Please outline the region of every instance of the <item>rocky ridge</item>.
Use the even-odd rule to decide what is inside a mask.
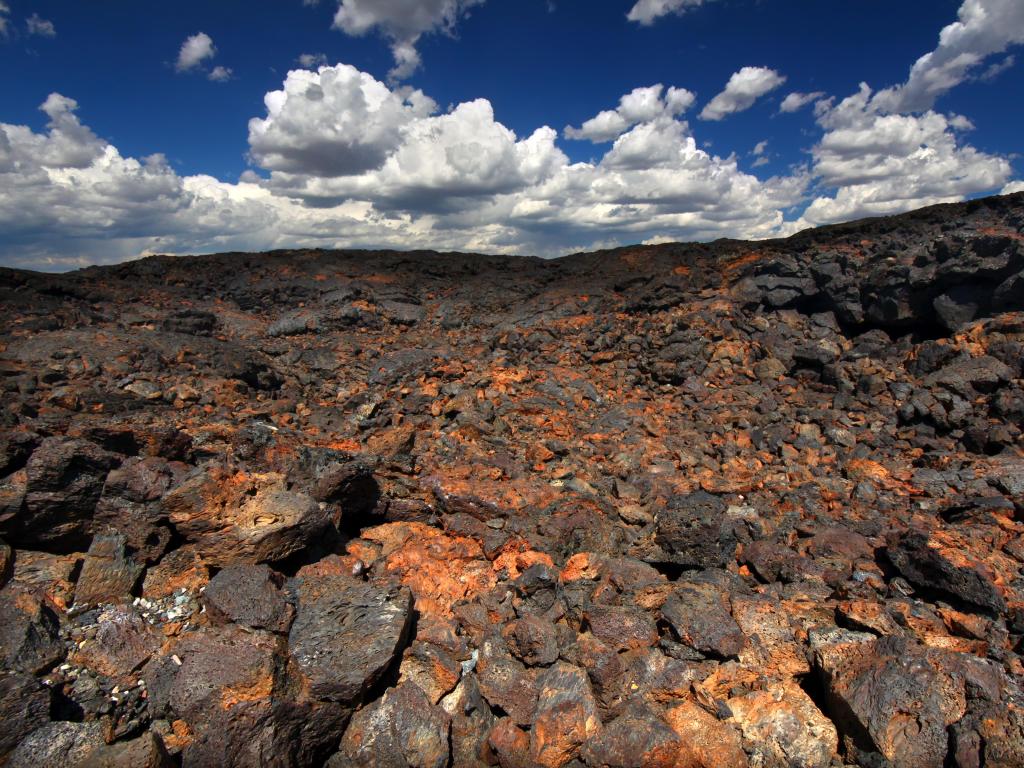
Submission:
[[[1024,193],[809,231],[785,240],[630,247],[548,261],[460,254],[300,251],[144,260],[58,276],[0,269],[0,766],[51,766],[573,766],[971,768],[1024,765]]]

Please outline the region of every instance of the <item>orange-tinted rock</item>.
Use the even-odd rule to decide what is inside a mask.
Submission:
[[[75,577],[80,568],[83,556],[79,554],[60,555],[24,550],[18,550],[10,586],[16,586],[32,592],[44,598],[55,607],[62,610],[69,608],[74,601]]]
[[[119,680],[121,685],[131,686],[138,678],[137,671],[159,650],[162,640],[151,626],[135,612],[124,607],[116,607],[102,613],[97,620],[98,626],[94,637],[85,639],[70,657],[70,662],[89,668],[102,675]]]
[[[679,738],[679,749],[677,755],[677,768],[747,768],[748,762],[743,749],[739,732],[732,726],[719,720],[692,700],[686,700],[667,709],[664,718]]]
[[[484,557],[477,542],[468,538],[448,536],[434,528],[416,523],[394,523],[363,531],[363,537],[384,544],[385,571],[398,577],[412,592],[415,597],[417,612],[450,616],[451,605],[492,588],[495,583],[495,577],[490,564]]]
[[[289,490],[282,476],[274,474],[230,473],[225,469],[211,468],[195,475],[168,493],[162,501],[176,530],[195,546],[205,561],[219,567],[235,563],[277,561],[288,557],[311,543],[324,532],[330,522],[326,511],[308,495]]]
[[[33,673],[43,672],[64,655],[64,647],[59,638],[59,623],[57,615],[35,595],[17,588],[9,587],[0,592],[0,658],[5,669]]]
[[[643,704],[638,703],[628,706],[623,713],[608,723],[584,743],[581,750],[582,758],[587,765],[608,768],[678,768],[680,753],[683,747],[680,738],[657,714]]]
[[[416,641],[404,652],[400,668],[401,682],[409,681],[416,684],[427,697],[431,704],[437,704],[441,698],[453,690],[459,681],[461,668],[459,663],[445,650],[431,643]]]
[[[192,545],[185,545],[164,556],[159,564],[147,569],[143,584],[143,596],[150,600],[168,597],[180,589],[196,595],[209,581],[209,568]]]
[[[381,698],[354,715],[340,744],[340,751],[326,764],[331,768],[354,766],[402,765],[411,768],[444,768],[448,762],[450,717],[439,707],[433,705],[414,683],[404,683],[396,688],[387,690]]]
[[[530,735],[516,724],[514,720],[506,717],[500,719],[491,729],[488,735],[488,744],[495,757],[500,768],[533,768],[534,764],[530,756]]]
[[[144,566],[136,561],[127,551],[127,542],[124,536],[117,533],[96,535],[84,560],[75,591],[75,603],[80,606],[91,606],[103,603],[112,603],[128,601],[132,591],[144,571]]]
[[[751,751],[751,760],[758,764],[777,766],[801,766],[805,768],[826,768],[832,764],[838,743],[836,727],[815,705],[808,695],[794,682],[772,683],[764,690],[728,699],[728,706],[732,713],[732,720],[740,729]]]
[[[546,768],[560,768],[578,755],[583,744],[598,733],[601,727],[596,705],[585,670],[562,662],[558,662],[538,678],[539,693],[536,712],[530,735],[531,756],[537,764]]]

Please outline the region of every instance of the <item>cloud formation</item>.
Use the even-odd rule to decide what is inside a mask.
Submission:
[[[681,15],[690,9],[701,6],[706,0],[638,0],[627,14],[628,20],[644,25],[650,25],[660,17],[671,14]]]
[[[75,100],[53,92],[40,107],[48,119],[44,129],[0,123],[0,264],[58,269],[149,254],[301,247],[431,248],[551,255],[624,243],[784,236],[805,227],[867,215],[888,214],[989,191],[1022,189],[1007,158],[978,150],[966,140],[972,121],[961,115],[887,108],[868,84],[842,100],[797,91],[782,102],[813,104],[817,135],[806,162],[765,180],[741,169],[736,155],[717,156],[683,117],[695,100],[691,91],[657,84],[634,89],[564,136],[606,144],[599,159],[575,163],[560,149],[557,131],[546,125],[521,136],[500,121],[488,99],[474,99],[443,110],[421,90],[385,83],[349,65],[326,66],[318,58],[286,75],[280,88],[264,95],[265,112],[249,121],[248,144],[251,167],[235,184],[203,175],[179,176],[161,154],[128,158],[80,121]],[[783,79],[768,68],[749,68],[754,77],[738,72],[704,110],[725,115],[745,108]],[[773,156],[764,140],[744,156],[760,168]],[[194,70],[210,62],[214,43],[194,48]]]
[[[1009,180],[1012,170],[1006,158],[984,153],[960,141],[955,132],[971,129],[971,122],[959,116],[948,116],[930,110],[921,114],[892,114],[881,111],[868,84],[861,84],[859,91],[833,106],[832,100],[819,104],[818,123],[826,131],[813,150],[813,172],[823,186],[837,189],[836,194],[816,197],[804,214],[804,220],[814,225],[871,215],[890,214],[929,204],[961,200],[964,196],[997,189]]]
[[[779,108],[779,113],[792,113],[798,111],[808,104],[821,98],[825,95],[824,92],[819,91],[809,93],[793,92],[789,93],[782,101]]]
[[[965,80],[988,56],[1004,52],[1012,45],[1024,43],[1024,3],[1019,0],[964,0],[958,12],[958,20],[944,27],[940,33],[938,46],[915,62],[905,83],[882,90],[874,95],[874,106],[878,109],[893,112],[914,112],[932,109],[937,98]]]
[[[695,99],[695,94],[683,88],[670,87],[663,95],[664,87],[661,83],[652,86],[637,88],[622,97],[617,110],[606,110],[587,120],[578,129],[567,125],[563,132],[568,139],[587,140],[596,143],[611,141],[638,123],[652,120],[663,115],[671,117],[682,113],[691,107]]]
[[[5,37],[9,36],[9,28],[8,30],[10,7],[4,0],[0,0],[0,36]]]
[[[53,22],[42,18],[37,13],[33,13],[26,21],[26,28],[29,35],[39,36],[52,38],[56,36],[56,30]]]
[[[759,98],[781,86],[787,79],[774,70],[766,67],[755,67],[747,66],[734,73],[730,78],[724,90],[718,94],[704,107],[699,116],[703,120],[719,121],[730,115],[749,109]]]
[[[393,81],[407,78],[421,66],[421,59],[416,46],[422,35],[439,30],[451,34],[457,22],[473,6],[481,4],[485,0],[340,0],[339,7],[334,18],[333,26],[347,34],[357,36],[366,34],[372,30],[377,30],[390,40],[395,65],[388,75]]]
[[[216,50],[211,37],[202,31],[188,37],[181,45],[175,67],[178,72],[186,72],[197,68],[206,60],[215,56]]]

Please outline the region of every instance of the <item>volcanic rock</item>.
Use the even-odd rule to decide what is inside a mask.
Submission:
[[[357,700],[374,684],[394,661],[407,637],[411,621],[412,601],[410,592],[404,587],[375,585],[355,580],[348,576],[303,577],[296,587],[298,609],[288,639],[291,655],[308,680],[312,692],[317,698],[345,703]]]
[[[666,765],[681,768],[1021,766],[1024,757],[1024,194],[1015,194],[802,232],[783,240],[630,246],[551,260],[459,254],[303,250],[144,259],[54,276],[0,269],[0,655],[0,764],[271,767],[370,765],[528,768]]]

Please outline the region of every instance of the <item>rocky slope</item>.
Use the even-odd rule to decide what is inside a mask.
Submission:
[[[1024,766],[1024,438],[1024,194],[811,231],[783,241],[634,247],[549,261],[454,254],[297,251],[146,260],[57,276],[0,270],[0,764],[12,766],[590,766],[759,767],[763,766]]]

